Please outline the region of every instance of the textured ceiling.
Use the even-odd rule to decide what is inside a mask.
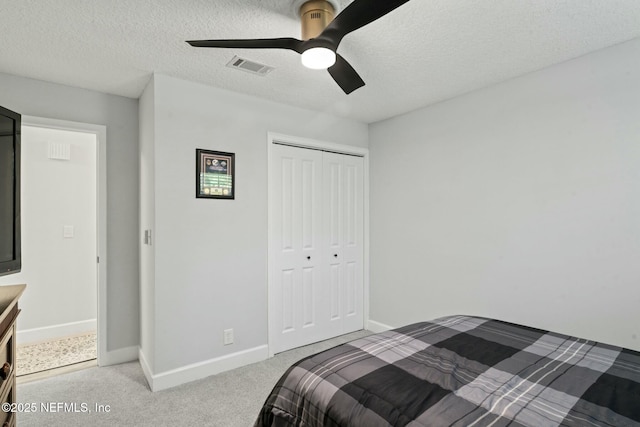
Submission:
[[[152,71],[297,106],[336,114],[367,122],[374,122],[505,80],[640,36],[640,0],[412,0],[383,18],[347,36],[337,50],[354,66],[367,84],[347,97],[325,71],[308,70],[301,65],[299,55],[292,51],[260,50],[202,49],[189,47],[184,40],[225,38],[300,37],[299,23],[292,11],[292,0],[0,0],[0,72],[18,75],[135,98],[139,97]],[[235,54],[276,68],[269,75],[262,77],[224,67]],[[344,8],[350,0],[336,0]]]

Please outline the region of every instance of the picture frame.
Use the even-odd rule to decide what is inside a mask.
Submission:
[[[235,197],[235,153],[222,152],[203,149],[196,149],[196,198],[215,199],[226,199],[233,200]]]

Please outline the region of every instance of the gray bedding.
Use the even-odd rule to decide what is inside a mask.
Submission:
[[[255,426],[523,426],[640,426],[640,353],[618,347],[491,319],[466,316],[450,316],[365,337],[306,358],[293,365],[281,378],[266,401]]]

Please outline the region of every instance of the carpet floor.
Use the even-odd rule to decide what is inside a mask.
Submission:
[[[22,427],[51,426],[69,427],[80,426],[141,426],[145,427],[174,426],[248,427],[252,426],[267,396],[279,378],[291,364],[305,357],[343,343],[369,335],[369,331],[360,331],[319,343],[281,353],[269,359],[176,387],[154,393],[150,391],[138,361],[102,368],[91,368],[25,384],[19,384],[17,388],[17,401],[36,410],[17,414],[18,425]]]

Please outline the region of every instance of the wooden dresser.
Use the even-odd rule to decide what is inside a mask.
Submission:
[[[12,285],[10,286],[0,286],[0,403],[8,403],[12,404],[16,402],[16,323],[17,317],[20,311],[18,307],[18,300],[24,291],[27,285]],[[0,426],[5,427],[11,427],[16,425],[16,413],[0,411]]]

